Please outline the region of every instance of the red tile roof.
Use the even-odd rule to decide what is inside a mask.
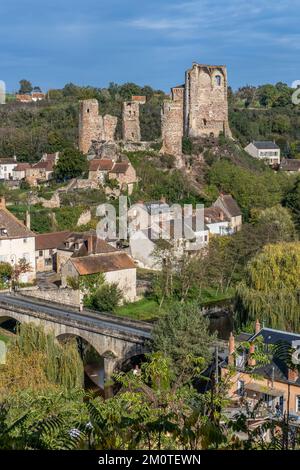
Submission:
[[[111,173],[122,174],[126,173],[126,172],[129,166],[129,163],[125,162],[121,162],[119,163],[115,163],[111,171],[113,172]]]
[[[54,232],[50,233],[38,234],[36,237],[36,250],[40,250],[53,249],[58,248],[59,245],[69,236],[70,232],[68,231],[62,231],[60,232]]]
[[[89,166],[89,171],[99,171],[97,170],[104,171],[108,171],[112,169],[113,165],[113,164],[112,160],[108,159],[94,159],[90,161]]]
[[[77,258],[70,258],[70,262],[73,264],[79,275],[85,275],[117,271],[127,269],[133,269],[137,267],[134,262],[125,252],[114,252],[116,253],[100,254]]]
[[[18,163],[16,167],[15,167],[13,171],[25,171],[27,169],[31,168],[31,165],[29,163],[25,162],[23,163]]]

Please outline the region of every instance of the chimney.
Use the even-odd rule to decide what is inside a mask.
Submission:
[[[292,382],[296,382],[297,381],[299,377],[299,373],[297,369],[294,369],[288,368],[288,381]]]
[[[93,252],[93,236],[91,235],[89,235],[87,239],[87,245],[88,255],[92,254]]]
[[[29,211],[27,209],[25,217],[25,225],[30,231],[31,227],[31,216]]]
[[[220,209],[219,214],[220,221],[224,221],[224,214],[222,210],[221,211]]]
[[[160,199],[160,203],[165,204],[166,204],[166,199],[163,195]]]
[[[255,325],[255,334],[258,334],[261,330],[261,326],[259,321],[257,318]]]
[[[251,343],[250,345],[248,359],[248,364],[251,368],[252,367],[256,365],[256,361],[254,357],[253,356],[255,352],[255,347],[254,343]]]
[[[228,363],[230,366],[234,366],[235,364],[235,360],[234,356],[235,350],[235,339],[233,334],[231,331],[229,339],[229,350]]]

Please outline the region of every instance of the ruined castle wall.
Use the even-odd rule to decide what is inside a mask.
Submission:
[[[172,88],[172,98],[164,101],[163,105],[161,118],[162,128],[162,141],[163,143],[161,153],[177,156],[181,156],[182,154],[183,121],[184,97],[184,88]]]
[[[79,119],[79,148],[84,154],[88,153],[93,141],[113,141],[117,124],[117,118],[106,114],[103,118],[99,113],[99,107],[97,99],[90,99],[88,100],[84,100],[80,102]]]
[[[202,137],[212,135],[217,136],[223,131],[226,135],[230,135],[228,119],[227,82],[227,72],[225,66],[214,66],[193,64],[192,68],[186,72],[185,95],[184,124],[186,136],[195,137]]]
[[[140,127],[139,116],[139,103],[135,101],[126,101],[123,104],[122,124],[123,138],[124,141],[128,141],[139,142],[141,139]]]
[[[103,122],[104,138],[103,140],[107,141],[107,142],[116,140],[115,139],[115,134],[118,120],[117,117],[109,115],[105,115],[103,118]]]

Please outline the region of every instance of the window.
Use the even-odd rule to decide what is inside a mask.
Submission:
[[[239,396],[243,396],[245,392],[245,382],[242,380],[238,380],[238,383],[237,392]]]
[[[222,82],[222,79],[220,75],[216,75],[215,78],[215,83],[217,86],[221,86]]]
[[[296,412],[299,413],[300,413],[300,395],[297,395],[296,398]]]
[[[28,239],[27,241],[27,238],[24,238],[23,241],[23,243],[27,243]]]
[[[206,128],[207,124],[207,121],[204,117],[203,122],[203,124]]]
[[[42,257],[43,255],[43,251],[41,250],[39,250],[39,257]]]

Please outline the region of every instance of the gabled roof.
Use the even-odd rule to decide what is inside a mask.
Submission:
[[[294,172],[300,171],[300,160],[296,159],[285,159],[285,158],[281,161],[280,165],[280,169],[283,171],[296,171]]]
[[[129,166],[129,163],[127,162],[121,162],[119,163],[115,163],[111,171],[113,172],[111,173],[122,174],[126,173],[126,172]]]
[[[207,208],[204,208],[204,219],[205,223],[209,224],[214,223],[224,222],[228,221],[228,219],[226,215],[221,208],[215,207],[211,207]]]
[[[0,165],[3,164],[17,164],[16,159],[12,158],[8,158],[4,157],[5,158],[0,158]]]
[[[59,232],[56,232],[40,234],[36,235],[36,250],[40,250],[53,249],[58,248],[59,245],[69,236],[70,232],[68,231],[63,231]]]
[[[58,247],[59,250],[73,252],[73,257],[79,257],[86,256],[90,254],[88,248],[88,239],[90,239],[91,245],[91,250],[93,254],[109,253],[117,251],[117,249],[105,241],[97,237],[96,231],[90,231],[88,232],[71,232],[63,239]],[[77,243],[81,245],[80,248],[76,248]]]
[[[234,198],[231,195],[221,194],[219,197],[221,200],[225,210],[226,210],[231,217],[236,217],[242,215],[241,210],[238,205]],[[217,205],[216,203],[213,205]]]
[[[50,161],[44,160],[46,161],[41,160],[32,166],[32,168],[37,169],[43,169],[47,171],[52,171],[54,167],[54,161]]]
[[[24,238],[33,237],[36,235],[28,229],[24,224],[5,208],[0,208],[0,229],[4,229],[8,232],[2,235],[0,233],[0,239]]]
[[[113,165],[113,164],[112,160],[108,159],[94,159],[89,162],[89,171],[108,171],[112,169]]]
[[[252,142],[255,147],[260,150],[269,149],[279,150],[280,148],[275,142],[269,141],[254,141]]]
[[[16,167],[15,167],[13,171],[25,171],[27,169],[31,168],[31,164],[30,164],[26,162],[21,162],[23,163],[18,163]]]
[[[125,252],[117,252],[105,254],[101,254],[69,259],[69,262],[71,262],[77,271],[79,275],[86,275],[116,271],[127,269],[132,269],[136,268],[134,261]]]

